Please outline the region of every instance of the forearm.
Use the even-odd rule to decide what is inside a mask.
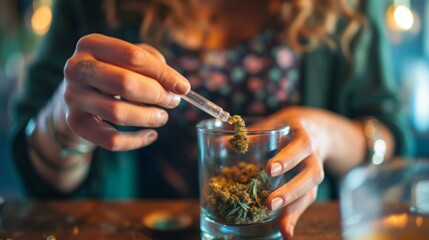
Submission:
[[[291,130],[295,131],[299,129],[304,130],[311,144],[311,152],[318,158],[322,160],[329,171],[338,176],[342,176],[350,170],[367,160],[367,141],[364,131],[362,121],[352,120],[329,111],[318,109],[299,107],[289,107],[278,112],[271,116],[276,119],[291,125]],[[380,124],[380,137],[386,142],[386,159],[390,158],[394,151],[394,141],[392,135],[387,128]]]
[[[35,120],[36,127],[32,134],[28,140],[28,150],[31,162],[37,172],[46,182],[59,191],[65,193],[71,192],[79,186],[85,178],[89,168],[89,164],[92,157],[92,152],[85,154],[66,154],[68,155],[60,154],[62,150],[57,138],[55,140],[55,134],[60,134],[68,136],[72,139],[80,140],[79,137],[70,130],[65,120],[64,108],[62,103],[61,89],[59,89],[51,102],[40,112]]]

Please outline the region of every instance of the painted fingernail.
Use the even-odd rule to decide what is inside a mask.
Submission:
[[[152,132],[148,134],[147,137],[147,142],[150,143],[156,140],[157,136],[157,133],[156,132]]]
[[[278,175],[282,172],[283,168],[282,164],[281,164],[277,162],[273,162],[275,163],[271,164],[271,173],[270,171],[271,176],[276,176]]]
[[[284,204],[284,200],[280,197],[275,197],[275,198],[271,200],[271,207],[272,211],[274,211],[278,209]]]
[[[176,83],[175,90],[180,94],[184,94],[188,91],[189,87],[189,82],[184,78],[178,78],[177,81],[177,85]]]

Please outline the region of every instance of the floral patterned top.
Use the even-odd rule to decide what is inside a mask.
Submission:
[[[299,72],[300,56],[293,52],[281,39],[279,35],[272,31],[264,31],[248,41],[228,50],[214,51],[207,52],[203,55],[183,48],[174,44],[165,55],[168,64],[177,70],[189,80],[193,90],[209,99],[220,106],[232,115],[251,116],[265,116],[275,112],[286,106],[300,104],[300,76]],[[146,185],[142,196],[153,197],[171,197],[172,192],[176,192],[178,197],[197,197],[198,182],[196,136],[196,125],[200,120],[211,118],[211,116],[183,100],[178,107],[169,111],[170,119],[164,127],[158,129],[159,137],[157,141],[148,147],[141,149],[144,155],[148,150],[151,157],[148,163],[146,159],[141,170],[152,169],[140,175],[143,182],[152,181],[158,178],[152,189]],[[160,187],[159,181],[165,182],[165,186]],[[160,196],[151,196],[156,192]],[[155,152],[156,158],[151,158]],[[147,163],[153,166],[148,167]]]
[[[166,55],[168,63],[187,77],[195,91],[218,103],[231,114],[252,115],[266,115],[292,104],[329,110],[349,118],[360,118],[374,115],[389,127],[395,138],[396,156],[414,156],[414,146],[413,131],[409,128],[404,111],[398,111],[401,107],[401,96],[394,78],[388,72],[390,65],[386,38],[383,32],[384,1],[369,1],[362,1],[362,13],[368,20],[365,29],[357,34],[350,49],[355,54],[351,62],[345,60],[342,51],[335,51],[323,43],[313,50],[297,56],[272,32],[266,31],[243,43],[226,51],[213,52],[202,56],[174,45]],[[121,199],[185,197],[198,197],[198,166],[196,154],[195,123],[209,115],[183,101],[179,107],[169,111],[170,119],[166,126],[157,129],[160,138],[153,144],[135,151],[113,152],[100,148],[96,149],[87,178],[76,191],[66,194],[59,192],[44,181],[34,168],[26,151],[25,126],[46,104],[62,81],[64,65],[73,53],[79,39],[87,34],[100,33],[134,43],[141,43],[140,23],[120,25],[112,29],[107,23],[102,1],[66,0],[56,0],[53,9],[53,21],[23,79],[22,88],[14,98],[11,109],[13,120],[10,129],[10,154],[24,194],[29,197],[41,199],[62,198]],[[327,200],[337,197],[337,179],[327,171],[326,177],[318,189],[318,200]],[[338,37],[343,32],[345,25],[340,23],[333,37]],[[124,131],[133,128],[125,127]]]

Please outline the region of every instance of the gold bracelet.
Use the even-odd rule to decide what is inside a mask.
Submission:
[[[366,157],[373,165],[378,165],[384,162],[387,148],[385,140],[381,137],[381,133],[380,124],[378,120],[372,117],[366,119],[363,123],[365,138],[366,139],[367,151]]]

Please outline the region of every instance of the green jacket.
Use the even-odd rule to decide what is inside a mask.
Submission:
[[[68,58],[73,54],[75,46],[79,38],[90,33],[99,33],[113,36],[131,42],[140,42],[136,25],[128,25],[115,29],[107,27],[104,14],[101,8],[101,0],[84,1],[80,0],[56,0],[54,7],[54,19],[50,31],[45,37],[28,71],[23,87],[14,102],[14,124],[10,135],[12,156],[22,181],[22,185],[29,197],[44,198],[66,198],[64,197],[119,199],[139,197],[136,190],[139,183],[135,180],[136,158],[135,152],[112,152],[97,148],[91,166],[89,176],[77,190],[67,195],[61,194],[48,186],[35,172],[28,159],[24,130],[27,123],[49,100],[55,90],[63,79],[63,68]],[[367,15],[368,25],[359,34],[352,44],[353,58],[351,62],[344,59],[341,52],[322,45],[313,51],[303,54],[301,74],[302,88],[302,105],[330,110],[350,118],[360,118],[373,115],[388,126],[394,135],[397,144],[396,155],[409,155],[413,153],[413,142],[403,114],[399,111],[401,103],[400,96],[390,68],[387,42],[383,32],[383,13],[384,1],[364,1],[361,5],[361,10]],[[337,183],[328,175],[319,188],[318,199],[326,199],[335,197]]]

